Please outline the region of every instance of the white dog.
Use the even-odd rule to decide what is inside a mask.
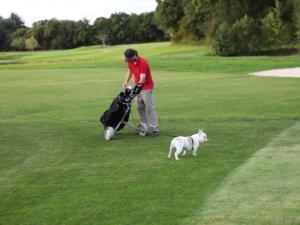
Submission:
[[[183,156],[184,154],[185,156],[186,150],[191,151],[192,151],[192,153],[195,157],[197,155],[197,151],[200,144],[205,142],[208,141],[207,135],[200,129],[199,132],[193,135],[188,137],[180,136],[176,137],[171,141],[169,154],[167,158],[171,158],[173,151],[176,150],[174,154],[176,160],[179,160],[178,155],[183,152]]]

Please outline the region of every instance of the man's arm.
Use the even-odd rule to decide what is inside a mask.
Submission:
[[[125,79],[123,83],[123,88],[126,88],[128,84],[128,83],[130,80],[132,76],[132,73],[129,68],[128,71],[125,77]]]
[[[140,83],[144,84],[145,82],[146,77],[146,73],[141,73],[140,75],[140,79],[139,83]]]
[[[146,73],[141,73],[140,75],[140,79],[138,83],[137,85],[136,83],[136,85],[133,92],[135,94],[139,94],[141,91],[144,85],[146,77]]]

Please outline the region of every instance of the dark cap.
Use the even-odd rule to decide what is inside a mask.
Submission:
[[[125,57],[125,61],[132,61],[132,59],[133,57],[138,55],[138,52],[135,50],[131,48],[128,48],[124,53]]]

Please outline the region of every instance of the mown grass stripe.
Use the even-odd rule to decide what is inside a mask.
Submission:
[[[275,138],[264,148],[258,151],[242,165],[231,173],[214,193],[210,195],[206,204],[193,216],[188,219],[185,224],[250,224],[263,225],[300,224],[300,123],[297,124],[288,129]]]

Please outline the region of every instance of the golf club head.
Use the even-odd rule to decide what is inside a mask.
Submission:
[[[115,131],[113,127],[107,127],[106,129],[105,127],[104,134],[105,140],[109,140],[113,138]]]
[[[148,132],[148,126],[146,124],[142,123],[137,126],[137,131],[140,136],[145,136]]]

